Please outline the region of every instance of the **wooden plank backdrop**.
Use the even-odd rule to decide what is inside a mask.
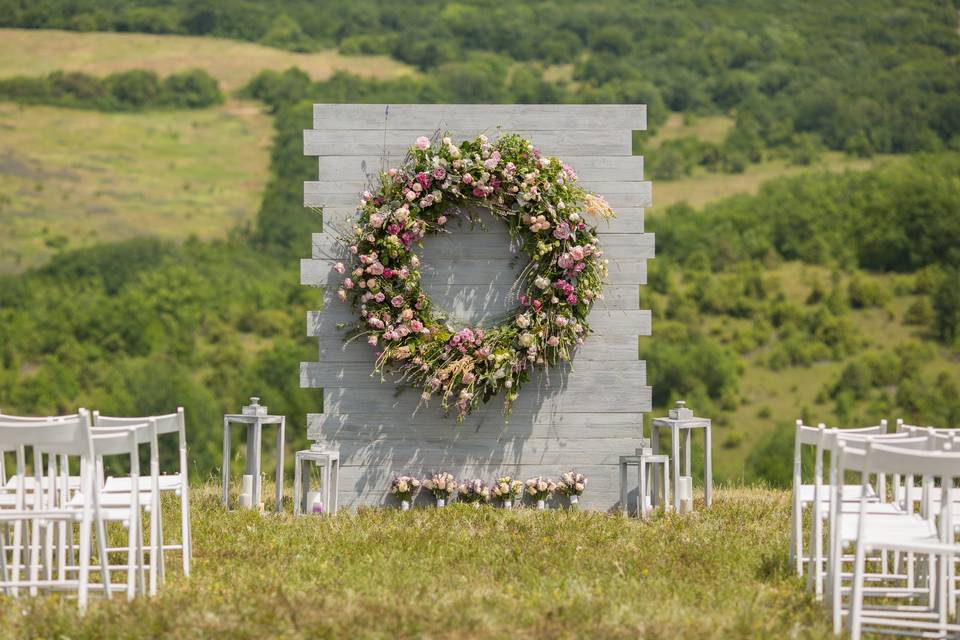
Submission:
[[[639,308],[639,286],[646,283],[646,261],[654,256],[654,237],[643,229],[643,211],[651,202],[650,183],[643,180],[643,158],[631,155],[631,131],[646,129],[645,105],[372,105],[316,104],[312,129],[304,131],[304,154],[318,157],[318,179],[304,183],[304,205],[323,208],[322,229],[313,235],[312,257],[301,259],[301,284],[319,288],[318,311],[307,313],[307,335],[318,339],[318,362],[301,363],[301,387],[324,389],[322,413],[308,415],[308,437],[318,443],[339,448],[341,457],[340,504],[350,507],[389,504],[388,484],[395,474],[446,470],[463,479],[479,477],[489,482],[506,473],[522,480],[535,475],[556,476],[573,467],[589,476],[589,485],[581,502],[584,507],[607,510],[619,506],[618,456],[631,453],[640,443],[644,415],[651,409],[651,390],[647,383],[645,362],[638,359],[638,339],[651,334],[651,313]],[[400,164],[416,137],[450,132],[457,140],[514,131],[528,138],[545,154],[558,156],[573,167],[585,188],[604,196],[617,212],[617,218],[600,226],[601,243],[610,261],[610,276],[603,296],[588,318],[595,332],[577,352],[571,363],[535,374],[521,392],[509,421],[504,418],[502,397],[495,398],[460,424],[434,406],[419,406],[419,392],[372,375],[373,350],[360,340],[345,345],[343,326],[355,320],[351,310],[331,297],[341,277],[331,267],[342,258],[336,236],[349,226],[363,190],[371,187],[378,171]],[[512,308],[510,288],[524,264],[503,226],[490,218],[485,224],[426,239],[422,250],[424,290],[457,322],[473,324],[493,321]]]

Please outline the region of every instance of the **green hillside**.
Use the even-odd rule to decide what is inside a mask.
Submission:
[[[438,1],[404,8],[376,2],[280,3],[276,11],[246,0],[217,3],[0,0],[0,23],[11,27],[0,40],[0,78],[70,69],[99,76],[142,67],[164,75],[198,66],[212,72],[230,96],[222,107],[125,113],[0,104],[0,271],[26,271],[0,277],[0,407],[24,413],[52,413],[86,405],[115,413],[150,414],[184,402],[191,417],[192,469],[203,477],[218,465],[218,416],[257,392],[295,425],[319,405],[318,393],[298,389],[296,361],[313,359],[315,348],[303,335],[303,311],[318,306],[318,293],[297,285],[296,260],[307,254],[317,218],[302,207],[302,181],[315,178],[315,164],[302,156],[302,130],[310,124],[310,102],[647,102],[653,131],[634,138],[656,186],[650,228],[658,234],[658,254],[641,297],[655,312],[654,338],[643,341],[659,412],[680,396],[718,423],[717,467],[721,477],[784,481],[790,421],[796,417],[852,424],[899,416],[957,426],[959,302],[954,294],[960,242],[960,102],[956,15],[949,3],[837,2],[810,12],[806,3],[656,3],[514,3],[509,21],[504,8]],[[512,37],[505,24],[527,24],[524,37]],[[290,446],[304,442],[298,429]]]

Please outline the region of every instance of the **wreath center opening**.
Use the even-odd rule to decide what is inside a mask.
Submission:
[[[518,309],[516,284],[524,268],[530,261],[528,256],[519,249],[517,241],[511,238],[507,226],[488,209],[479,205],[463,206],[458,215],[451,217],[449,233],[431,234],[425,237],[419,252],[422,260],[421,287],[436,307],[448,314],[447,324],[458,329],[472,326],[489,328]]]

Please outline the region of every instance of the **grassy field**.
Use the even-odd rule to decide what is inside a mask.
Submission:
[[[224,89],[231,90],[240,86],[262,69],[283,70],[296,65],[316,79],[324,79],[340,70],[371,77],[385,78],[414,72],[411,68],[386,56],[346,56],[332,50],[313,53],[295,53],[244,42],[220,38],[96,32],[92,33],[46,30],[0,29],[0,77],[16,75],[39,75],[62,69],[101,75],[129,69],[151,69],[162,75],[193,68],[202,68],[220,80]]]
[[[764,182],[781,177],[793,176],[816,171],[842,172],[848,170],[860,171],[872,168],[883,162],[895,162],[907,156],[879,155],[869,159],[854,158],[839,152],[825,152],[819,162],[809,166],[794,165],[783,159],[766,160],[760,163],[748,165],[745,171],[738,174],[714,173],[699,169],[691,176],[669,181],[664,180],[654,181],[654,203],[649,215],[657,215],[670,205],[685,201],[695,207],[700,207],[712,201],[739,194],[755,194]]]
[[[253,219],[267,178],[268,153],[272,132],[271,120],[252,105],[232,103],[213,110],[124,114],[44,107],[24,107],[0,102],[0,273],[43,263],[54,251],[150,234],[179,240],[193,234],[203,238],[223,237],[239,223]]]
[[[443,510],[367,510],[326,519],[227,513],[220,508],[215,485],[195,489],[193,513],[195,544],[193,577],[174,577],[155,601],[94,603],[86,618],[77,617],[74,604],[56,598],[24,599],[0,609],[0,634],[5,637],[134,638],[422,638],[830,638],[826,613],[808,599],[786,565],[789,501],[787,494],[759,489],[720,489],[713,508],[687,517],[661,517],[648,523],[600,513],[520,510],[510,512],[455,504]]]

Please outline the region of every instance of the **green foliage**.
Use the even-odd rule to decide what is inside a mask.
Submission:
[[[953,6],[931,0],[879,0],[866,7],[855,0],[838,0],[812,10],[802,0],[710,4],[689,0],[667,3],[557,0],[547,5],[531,0],[482,4],[429,0],[410,6],[371,0],[336,0],[320,3],[292,0],[264,3],[253,0],[149,0],[62,2],[55,0],[1,0],[0,26],[35,28],[160,32],[235,38],[298,51],[337,46],[346,53],[387,53],[424,71],[455,86],[443,88],[480,100],[506,99],[501,79],[491,78],[482,58],[493,55],[513,63],[571,64],[577,85],[570,93],[578,102],[644,102],[650,105],[651,124],[663,123],[667,110],[703,113],[736,113],[738,123],[724,147],[722,167],[737,172],[771,149],[799,164],[811,163],[821,145],[865,157],[874,153],[938,151],[960,137],[960,75],[953,61],[960,51]],[[530,90],[509,92],[515,97]]]
[[[667,406],[680,399],[685,400],[704,414],[711,414],[714,407],[730,410],[736,407],[738,400],[737,394],[740,372],[738,363],[732,355],[700,332],[686,325],[665,322],[658,325],[658,340],[651,341],[642,355],[647,360],[650,383],[654,391],[653,401],[656,406]]]
[[[931,264],[960,265],[960,154],[918,156],[907,163],[856,173],[807,175],[767,182],[756,196],[739,196],[711,204],[698,211],[681,204],[670,207],[664,215],[651,220],[650,228],[659,235],[660,255],[694,268],[726,269],[744,260],[765,260],[771,250],[784,259],[818,264],[852,266],[885,271],[912,271]]]
[[[952,343],[960,333],[960,269],[955,268],[945,272],[932,295],[932,305],[934,310],[937,334],[943,342]]]
[[[191,437],[191,466],[202,475],[219,463],[219,417],[251,395],[262,395],[272,408],[303,425],[305,413],[319,406],[317,394],[299,390],[295,362],[310,359],[310,349],[299,340],[308,297],[291,269],[239,243],[186,243],[183,247],[146,239],[68,252],[41,269],[18,276],[6,276],[0,284],[0,396],[5,411],[44,415],[74,411],[79,406],[95,407],[108,414],[137,415],[169,412],[179,405],[186,407]],[[267,309],[285,309],[281,316]]]
[[[202,108],[222,103],[224,98],[216,79],[203,70],[195,69],[170,75],[162,80],[153,71],[135,70],[120,72],[100,78],[80,72],[53,72],[44,78],[16,77],[0,80],[0,98],[26,104],[41,104],[108,111],[135,111],[160,108]]]

